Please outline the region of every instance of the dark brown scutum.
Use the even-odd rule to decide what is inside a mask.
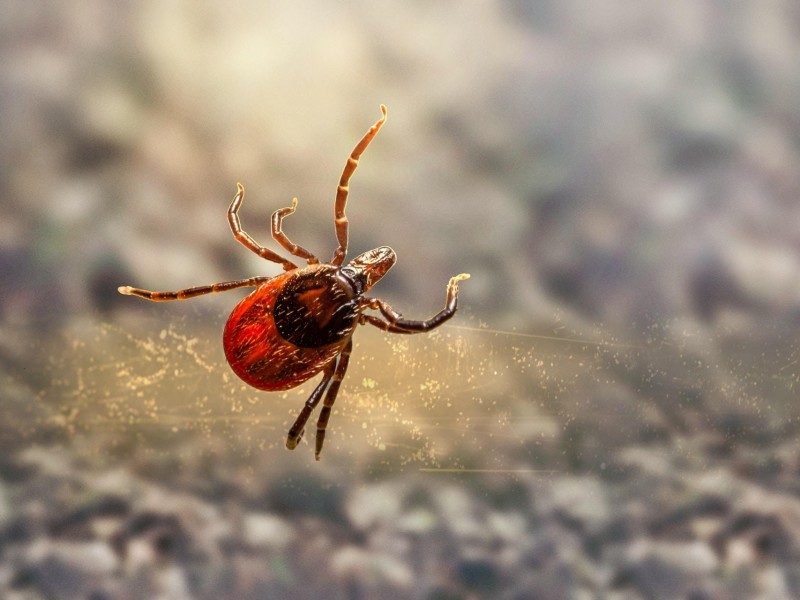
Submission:
[[[334,270],[319,269],[296,277],[287,282],[277,299],[273,312],[273,317],[277,330],[283,338],[299,347],[306,348],[319,348],[338,342],[351,335],[356,324],[359,310],[353,290],[346,289]]]

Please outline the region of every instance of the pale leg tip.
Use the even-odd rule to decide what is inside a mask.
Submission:
[[[133,288],[130,286],[120,286],[119,288],[118,286],[118,291],[120,294],[127,295],[131,295],[132,293]]]

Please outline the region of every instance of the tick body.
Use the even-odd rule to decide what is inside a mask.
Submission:
[[[181,300],[242,287],[255,287],[254,291],[242,300],[233,310],[224,328],[223,343],[226,358],[232,369],[244,381],[255,388],[271,391],[291,389],[322,372],[322,377],[288,432],[286,446],[292,450],[301,439],[308,419],[321,400],[323,405],[317,421],[315,457],[319,460],[331,411],[347,368],[352,347],[352,335],[358,325],[369,324],[391,333],[409,334],[432,330],[450,319],[457,311],[458,283],[470,276],[463,274],[451,278],[448,284],[445,307],[428,320],[406,320],[385,302],[365,295],[395,263],[396,255],[391,248],[384,246],[363,253],[344,265],[348,241],[348,221],[345,211],[350,179],[358,164],[359,157],[386,121],[386,108],[381,104],[382,118],[373,125],[356,146],[348,159],[340,179],[334,205],[334,225],[339,244],[329,263],[321,263],[313,254],[289,240],[282,230],[282,219],[296,211],[297,199],[293,200],[292,206],[275,211],[272,216],[272,237],[287,252],[308,262],[303,268],[273,251],[256,243],[241,227],[238,212],[244,198],[244,190],[240,183],[228,211],[228,220],[235,239],[263,258],[282,265],[284,273],[274,277],[261,276],[170,292],[157,292],[124,286],[119,288],[119,293],[138,296],[153,301]]]
[[[253,387],[270,391],[290,389],[304,382],[318,373],[342,352],[357,324],[359,309],[356,292],[335,267],[319,264],[285,273],[263,284],[239,303],[232,312],[225,327],[223,342],[227,360],[236,374]]]

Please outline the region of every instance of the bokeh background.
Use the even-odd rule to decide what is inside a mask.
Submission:
[[[794,2],[515,0],[490,2],[246,1],[232,2],[11,2],[0,4],[0,579],[0,596],[10,600],[69,599],[592,599],[786,599],[800,597],[800,408],[797,401],[800,302],[800,10]],[[362,327],[318,464],[307,441],[292,453],[283,448],[286,430],[315,383],[272,395],[247,388],[227,369],[221,347],[223,321],[244,291],[158,305],[115,293],[120,284],[165,290],[279,272],[232,240],[224,214],[240,180],[249,192],[240,216],[248,233],[269,245],[269,214],[299,197],[299,209],[283,227],[292,239],[326,259],[335,247],[332,206],[337,178],[354,143],[379,116],[379,103],[389,106],[388,122],[361,160],[349,202],[351,256],[378,245],[392,245],[400,261],[374,291],[409,317],[428,317],[442,306],[448,276],[468,271],[457,318],[431,335],[397,336]]]

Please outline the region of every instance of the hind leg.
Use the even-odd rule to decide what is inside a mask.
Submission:
[[[118,288],[118,292],[124,295],[134,295],[149,300],[159,302],[163,301],[184,300],[207,294],[222,292],[243,287],[255,287],[269,280],[271,277],[254,277],[252,278],[184,289],[176,291],[158,292],[160,291],[152,291],[136,288],[129,286],[122,286]]]
[[[323,407],[318,418],[317,427],[315,456],[316,460],[320,460],[320,456],[322,449],[326,433],[327,424],[343,378],[347,369],[352,348],[352,340],[350,340],[341,353],[333,375],[331,384],[327,392],[323,403]]]

